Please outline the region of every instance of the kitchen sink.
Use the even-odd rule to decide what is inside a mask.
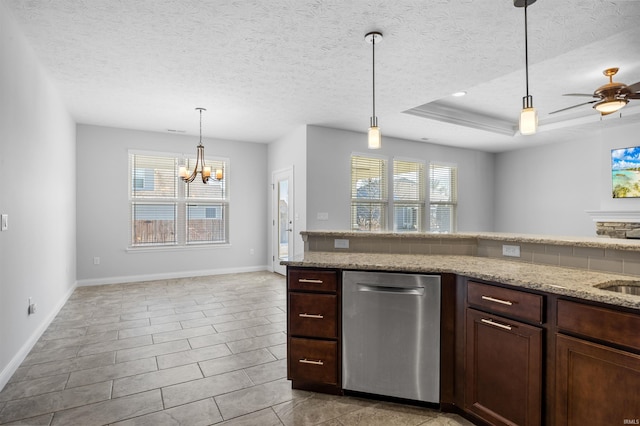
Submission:
[[[615,281],[603,284],[598,286],[599,289],[620,293],[636,295],[640,296],[640,281],[626,281]]]

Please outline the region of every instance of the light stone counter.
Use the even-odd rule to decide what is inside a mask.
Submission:
[[[640,285],[640,278],[618,274],[505,260],[493,258],[470,256],[415,254],[334,252],[307,251],[302,257],[281,262],[289,266],[381,271],[393,271],[424,273],[449,273],[531,289],[640,310],[640,296],[617,293],[599,288],[610,286],[614,283],[633,285]],[[347,233],[339,233],[342,237]]]
[[[591,248],[640,252],[640,239],[616,239],[601,237],[583,237],[504,233],[481,232],[475,233],[430,233],[408,232],[403,233],[381,232],[366,232],[330,230],[326,231],[304,231],[300,233],[305,240],[307,236],[346,239],[352,238],[363,239],[379,239],[383,238],[400,239],[411,242],[437,240],[443,241],[470,240],[486,240],[510,243],[522,243]]]

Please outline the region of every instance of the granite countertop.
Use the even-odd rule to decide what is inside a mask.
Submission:
[[[640,252],[640,239],[617,239],[598,237],[558,236],[527,234],[483,232],[467,233],[446,233],[412,232],[401,233],[385,232],[369,232],[326,230],[315,230],[313,231],[300,231],[301,236],[310,235],[321,236],[333,238],[347,238],[351,237],[364,238],[378,238],[382,237],[401,238],[407,240],[432,239],[454,240],[459,239],[480,239],[509,242],[547,244],[568,246],[613,249]]]
[[[280,263],[289,266],[347,269],[359,270],[416,272],[421,273],[449,273],[531,289],[640,310],[640,296],[615,292],[601,289],[613,285],[640,285],[640,280],[630,276],[568,268],[481,257],[467,256],[402,254],[367,253],[306,252],[303,256]]]

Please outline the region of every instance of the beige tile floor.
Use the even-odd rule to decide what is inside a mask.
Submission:
[[[349,397],[339,397],[294,390],[286,379],[286,319],[285,280],[282,276],[266,272],[259,272],[183,279],[78,288],[46,331],[0,394],[0,425],[189,425],[360,425],[470,425],[460,417],[424,408]]]

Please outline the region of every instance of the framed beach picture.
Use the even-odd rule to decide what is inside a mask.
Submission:
[[[640,146],[626,148],[614,149],[611,152],[612,186],[612,194],[613,198],[636,198],[640,197]]]

